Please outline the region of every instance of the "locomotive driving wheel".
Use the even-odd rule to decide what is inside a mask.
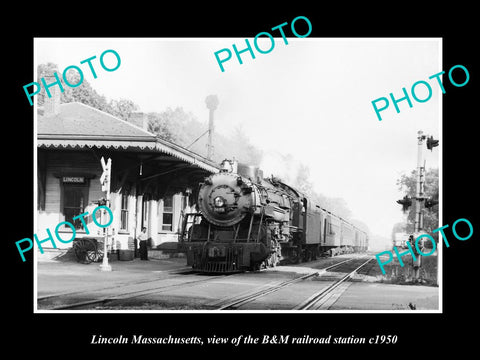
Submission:
[[[300,246],[294,246],[290,249],[289,254],[289,259],[292,264],[297,264],[301,262],[302,254],[303,254],[302,250]]]

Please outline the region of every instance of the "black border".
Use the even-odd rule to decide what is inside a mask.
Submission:
[[[373,336],[379,334],[396,334],[400,340],[394,346],[348,346],[340,347],[290,346],[298,356],[310,356],[328,351],[350,350],[357,354],[375,354],[386,356],[400,350],[403,356],[433,355],[432,351],[459,346],[465,351],[473,348],[475,323],[468,325],[475,312],[475,257],[478,252],[479,216],[472,206],[478,198],[478,182],[476,174],[475,129],[477,118],[473,95],[477,89],[475,54],[473,5],[458,3],[448,8],[440,4],[424,7],[404,3],[369,5],[363,3],[353,7],[342,3],[339,8],[325,7],[320,3],[302,6],[298,3],[269,5],[261,11],[258,4],[202,3],[195,9],[185,3],[179,10],[159,3],[132,4],[118,3],[109,5],[104,8],[74,5],[71,9],[46,3],[42,7],[25,9],[12,28],[4,29],[10,54],[5,69],[8,80],[6,89],[8,101],[3,106],[8,110],[3,129],[14,141],[4,140],[3,175],[7,190],[4,255],[8,267],[4,271],[6,298],[5,316],[11,316],[6,344],[14,350],[30,349],[64,357],[83,349],[83,357],[102,352],[109,355],[167,354],[165,345],[93,347],[89,345],[92,334],[162,336],[226,336],[275,334],[279,335],[344,336]],[[33,37],[231,37],[248,38],[300,15],[308,17],[313,26],[312,37],[443,37],[443,70],[447,73],[452,65],[463,64],[470,72],[470,82],[462,88],[452,87],[444,76],[446,93],[443,97],[443,192],[443,224],[451,224],[459,218],[467,218],[474,226],[474,236],[466,242],[450,241],[451,247],[444,250],[444,314],[438,314],[197,314],[33,314],[33,256],[23,264],[13,243],[33,233],[33,127],[33,108],[26,103],[22,86],[33,80]],[[254,345],[235,348],[228,346],[169,346],[175,357],[185,350],[193,353],[235,351],[257,352],[260,348]],[[270,352],[284,353],[285,345],[261,347]]]

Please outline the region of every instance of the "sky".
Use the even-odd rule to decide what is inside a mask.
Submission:
[[[204,99],[211,94],[217,95],[219,102],[215,115],[215,130],[228,136],[239,125],[254,145],[264,151],[262,166],[265,175],[280,174],[288,169],[278,161],[281,155],[290,155],[309,166],[310,178],[316,191],[329,197],[343,197],[352,212],[352,217],[365,223],[374,234],[390,238],[393,225],[405,218],[397,201],[405,195],[398,191],[396,181],[401,175],[410,173],[417,166],[417,132],[421,130],[437,139],[441,137],[442,93],[436,80],[429,77],[442,71],[442,41],[438,38],[287,38],[288,46],[281,37],[275,39],[273,50],[266,54],[259,53],[253,45],[253,39],[249,39],[255,55],[255,59],[247,52],[241,54],[243,64],[238,63],[231,44],[240,50],[246,47],[245,38],[35,38],[34,64],[54,62],[62,72],[69,65],[79,66],[94,90],[110,99],[126,98],[134,101],[143,112],[161,111],[179,106],[193,114],[207,126],[209,116]],[[400,113],[396,112],[391,99],[389,108],[381,112],[382,121],[378,121],[371,101],[392,94],[397,100],[403,97],[402,87],[408,91],[413,107],[409,107],[406,100],[399,102]],[[122,60],[119,68],[111,72],[104,71],[99,62],[101,54],[108,49],[116,50]],[[431,84],[432,94],[430,100],[419,103],[411,95],[412,84],[421,80]],[[427,168],[439,166],[441,147],[424,152]],[[225,71],[221,71],[213,53],[227,47],[232,53],[232,59],[223,63]],[[414,88],[418,99],[428,98],[428,91],[423,83]],[[113,67],[116,61],[111,52],[104,56],[106,67]],[[80,61],[96,56],[91,62],[97,74],[94,80],[87,64]],[[271,46],[269,38],[261,38],[257,45],[263,50]]]

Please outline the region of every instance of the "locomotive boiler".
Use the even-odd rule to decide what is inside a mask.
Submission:
[[[267,267],[275,267],[281,263],[307,261],[325,254],[333,255],[344,252],[365,251],[368,240],[366,234],[349,223],[317,205],[312,204],[308,198],[290,186],[273,177],[264,179],[261,170],[255,167],[247,166],[224,160],[220,172],[207,177],[199,186],[197,204],[198,212],[185,215],[182,227],[181,243],[187,254],[187,264],[197,271],[225,273],[260,269]]]

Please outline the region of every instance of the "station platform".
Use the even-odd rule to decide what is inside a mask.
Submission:
[[[38,261],[36,265],[36,271],[37,297],[49,295],[65,293],[73,291],[77,291],[82,288],[88,289],[95,287],[102,288],[103,286],[141,281],[146,281],[160,278],[162,274],[166,274],[178,271],[185,271],[189,269],[186,264],[186,259],[179,257],[175,258],[159,259],[152,257],[147,261],[136,258],[130,261],[109,261],[112,271],[101,271],[100,266],[103,262],[98,262],[87,264],[83,264],[73,261],[62,261],[48,260]]]

